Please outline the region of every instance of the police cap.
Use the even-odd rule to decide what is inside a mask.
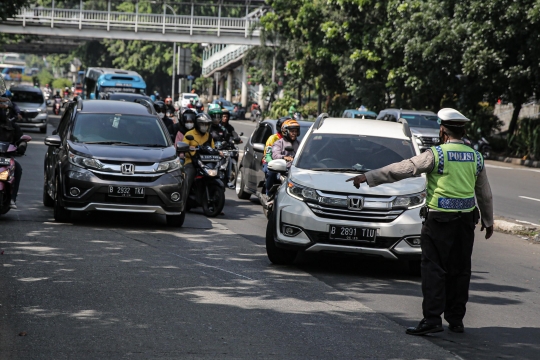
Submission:
[[[456,127],[464,127],[466,123],[470,121],[470,120],[458,111],[454,109],[450,108],[443,108],[437,113],[438,119],[438,123],[445,126]]]

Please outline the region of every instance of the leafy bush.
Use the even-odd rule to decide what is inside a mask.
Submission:
[[[540,119],[536,118],[523,118],[518,121],[517,129],[513,135],[508,140],[509,151],[510,155],[536,160],[540,159]]]
[[[467,133],[470,138],[475,139],[481,138],[482,136],[489,137],[493,134],[501,129],[503,123],[497,116],[493,114],[494,110],[492,106],[485,102],[481,102],[473,109],[467,112],[466,111],[466,116],[470,118],[471,120],[467,127]]]
[[[41,85],[49,84],[51,87],[54,80],[54,76],[48,71],[44,69],[38,73],[37,76]]]
[[[59,78],[52,81],[52,88],[57,89],[63,89],[66,87],[67,87],[71,88],[72,84],[72,81],[68,79],[63,78]]]
[[[300,107],[300,109],[299,110],[304,118],[306,118],[310,115],[314,116],[316,117],[318,115],[317,110],[317,102],[315,101],[311,101]]]
[[[298,102],[296,99],[289,94],[286,93],[283,98],[278,99],[272,104],[272,108],[270,112],[270,118],[275,119],[288,115],[289,108],[293,105],[297,106]]]

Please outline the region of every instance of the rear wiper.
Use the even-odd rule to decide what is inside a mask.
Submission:
[[[370,170],[368,169],[361,169],[363,170],[351,168],[313,168],[309,170],[318,171],[346,172],[351,172],[364,173]]]
[[[84,142],[84,144],[94,144],[111,145],[134,145],[134,144],[126,142],[112,141],[96,141],[94,142]]]

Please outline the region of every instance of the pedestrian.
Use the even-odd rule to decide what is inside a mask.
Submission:
[[[480,214],[475,204],[475,194],[482,219],[481,231],[486,230],[485,238],[489,239],[493,232],[493,209],[492,196],[482,156],[476,151],[465,145],[461,139],[465,134],[465,124],[471,121],[455,109],[445,108],[438,112],[441,145],[432,147],[419,155],[349,179],[357,189],[364,181],[371,187],[412,177],[423,173],[427,173],[427,193],[426,204],[420,212],[424,220],[421,233],[421,270],[423,301],[422,306],[423,318],[417,326],[408,328],[405,333],[412,335],[422,335],[443,331],[441,316],[443,312],[449,330],[456,333],[464,332],[463,319],[465,315],[471,272],[471,258],[473,247],[475,226],[480,218]]]

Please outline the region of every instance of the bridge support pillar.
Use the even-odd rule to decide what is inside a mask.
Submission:
[[[265,104],[264,102],[265,98],[264,93],[264,89],[262,84],[259,84],[258,97],[258,103],[262,112],[263,111],[265,110]]]
[[[243,64],[242,69],[242,77],[241,81],[242,85],[241,92],[241,99],[242,107],[247,107],[248,94],[247,77],[247,66]]]
[[[222,76],[220,76],[219,81],[219,90],[218,94],[220,98],[223,98],[224,96],[224,82],[225,84],[224,77]]]
[[[226,100],[228,101],[232,101],[232,97],[233,79],[233,73],[232,71],[228,71],[227,76],[227,81],[226,96]]]

